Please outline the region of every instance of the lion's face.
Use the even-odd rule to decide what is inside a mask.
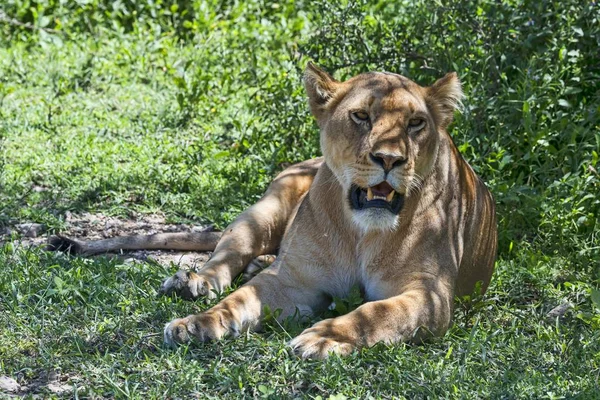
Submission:
[[[438,153],[440,133],[451,121],[452,113],[462,94],[458,80],[454,74],[449,74],[427,89],[402,76],[388,73],[364,73],[345,82],[338,82],[322,71],[309,64],[306,75],[306,84],[312,110],[321,128],[321,147],[325,160],[344,190],[348,200],[344,205],[354,221],[363,231],[380,230],[394,230],[398,223],[398,216],[406,200],[417,194],[434,167]]]
[[[359,76],[351,81],[347,92],[332,109],[322,129],[321,138],[321,147],[326,161],[347,193],[348,203],[353,219],[361,228],[369,230],[376,229],[387,230],[395,228],[400,211],[406,198],[416,191],[430,172],[437,155],[439,134],[428,110],[419,86],[401,76],[381,73],[373,73]]]

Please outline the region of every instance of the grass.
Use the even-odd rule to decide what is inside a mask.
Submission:
[[[171,4],[136,6],[126,2],[119,12],[112,3],[95,0],[75,12],[59,2],[8,2],[4,11],[15,20],[37,28],[11,24],[0,25],[0,227],[28,221],[44,223],[52,233],[65,228],[65,213],[95,212],[126,218],[138,213],[163,212],[170,221],[225,225],[260,196],[271,178],[287,164],[318,155],[318,132],[306,107],[300,79],[300,68],[309,56],[343,77],[372,68],[398,71],[426,84],[449,69],[458,70],[468,96],[465,109],[452,128],[457,145],[490,186],[497,200],[501,238],[496,271],[487,295],[471,309],[458,305],[454,325],[445,337],[422,346],[376,346],[343,359],[334,357],[324,362],[305,361],[288,354],[285,343],[302,328],[291,325],[216,343],[173,350],[162,347],[161,329],[170,319],[206,309],[210,304],[156,296],[160,285],[177,267],[103,259],[71,258],[24,245],[18,236],[0,246],[0,373],[29,386],[24,396],[112,398],[229,398],[234,397],[307,398],[600,398],[600,270],[598,154],[600,150],[598,111],[599,67],[593,57],[600,41],[597,4],[572,1],[529,3],[468,2],[464,5],[349,2],[339,6],[284,2],[189,2],[189,7],[171,8]],[[63,393],[52,392],[43,382],[49,371],[57,371],[60,381],[73,387]],[[565,302],[572,306],[562,318],[548,317],[548,311]]]
[[[250,334],[240,339],[172,350],[162,347],[160,333],[164,323],[175,317],[202,310],[206,305],[157,296],[157,287],[173,269],[153,264],[120,264],[115,261],[74,258],[6,245],[1,254],[3,291],[1,323],[4,327],[0,343],[3,372],[24,382],[33,380],[44,370],[58,370],[82,397],[227,398],[232,396],[273,397],[328,396],[338,394],[359,398],[373,397],[516,398],[568,397],[593,398],[598,394],[598,334],[570,313],[561,322],[545,316],[549,309],[567,298],[577,303],[582,294],[573,288],[561,292],[544,283],[548,264],[542,263],[535,269],[527,268],[526,263],[500,261],[494,282],[486,298],[473,310],[458,309],[455,325],[444,338],[423,346],[376,346],[344,359],[333,358],[325,362],[304,361],[288,354],[285,343],[297,331],[274,328],[263,334]]]

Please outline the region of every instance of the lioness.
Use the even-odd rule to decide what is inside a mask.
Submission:
[[[162,290],[194,299],[221,291],[257,256],[280,250],[276,261],[246,284],[206,312],[171,321],[164,329],[164,341],[170,345],[196,340],[204,341],[239,335],[243,330],[259,328],[264,308],[281,309],[280,319],[292,315],[309,316],[328,308],[333,296],[344,297],[355,284],[363,290],[366,303],[346,315],[318,322],[291,341],[290,345],[301,357],[324,358],[333,353],[346,355],[354,350],[381,342],[390,343],[422,339],[428,335],[443,335],[451,323],[454,295],[471,294],[479,281],[484,292],[492,275],[497,243],[494,199],[484,184],[460,155],[446,130],[463,95],[456,73],[449,73],[429,87],[423,87],[400,75],[376,72],[362,74],[341,83],[313,64],[308,64],[304,80],[311,110],[320,128],[320,141],[323,157],[303,162],[286,169],[272,182],[263,198],[243,213],[219,236],[215,233],[180,233],[85,242],[56,238],[51,241],[50,248],[59,249],[69,245],[76,251],[87,254],[119,249],[150,248],[214,250],[213,256],[199,272],[180,271],[164,282]]]

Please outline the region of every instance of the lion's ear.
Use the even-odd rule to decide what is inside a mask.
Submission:
[[[460,81],[456,73],[452,72],[447,74],[436,82],[431,86],[427,88],[427,103],[430,109],[433,113],[437,124],[443,128],[445,128],[452,122],[454,113],[462,104],[463,93]]]
[[[324,107],[328,101],[333,95],[341,83],[336,80],[312,62],[309,62],[304,73],[304,82],[308,97],[311,111],[316,118],[319,119],[322,113]]]

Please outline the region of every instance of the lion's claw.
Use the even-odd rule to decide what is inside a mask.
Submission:
[[[164,281],[160,289],[160,293],[169,295],[170,294],[175,293],[185,299],[193,300],[201,297],[205,297],[211,299],[217,297],[213,290],[214,286],[209,281],[206,277],[192,271],[180,270],[176,274]]]
[[[337,354],[342,356],[346,356],[356,349],[356,346],[348,336],[337,333],[338,328],[333,326],[333,320],[324,320],[307,329],[289,342],[289,346],[291,347],[295,354],[303,358],[325,359],[332,354]]]
[[[236,323],[218,312],[208,312],[190,316],[173,320],[164,327],[164,340],[165,344],[171,347],[196,340],[200,342],[205,342],[220,339],[229,334],[237,336],[240,330]]]

